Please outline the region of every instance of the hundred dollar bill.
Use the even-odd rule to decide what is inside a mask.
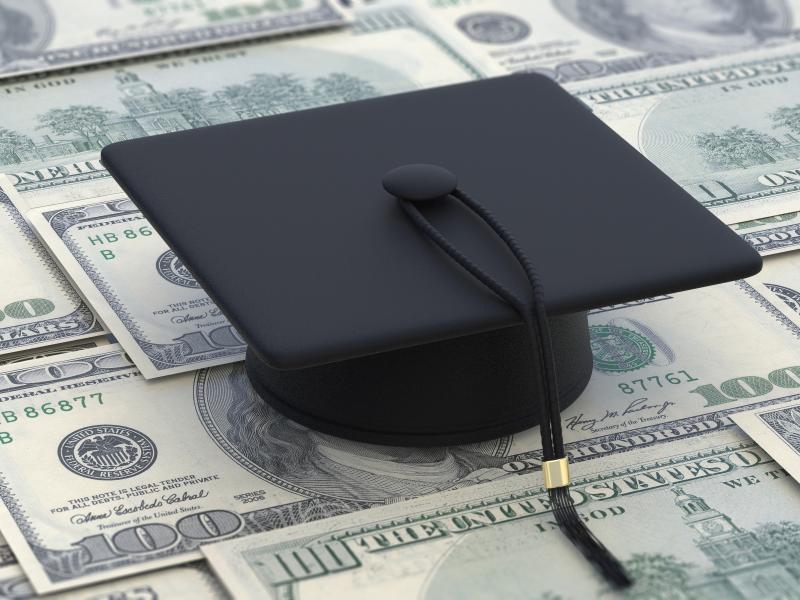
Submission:
[[[796,211],[800,208],[800,150],[798,119],[800,109],[792,99],[800,92],[800,51],[795,44],[784,47],[741,54],[573,84],[567,88],[587,104],[604,121],[725,223],[735,223]]]
[[[750,411],[745,411],[733,416],[733,420],[750,437],[785,469],[795,480],[800,481],[800,402],[790,402],[782,404]],[[800,375],[797,380],[800,385]]]
[[[253,392],[240,362],[146,382],[117,345],[0,367],[0,528],[37,592],[60,590],[195,560],[203,543],[252,534],[405,499],[531,473],[542,465],[539,433],[535,429],[493,440],[458,447],[402,448],[355,443],[304,428],[275,411]],[[634,449],[660,457],[705,437],[738,431],[729,417],[739,411],[800,399],[800,391],[792,374],[800,371],[800,327],[753,287],[745,283],[725,285],[603,309],[590,315],[594,374],[584,394],[562,413],[567,452],[576,469],[617,455],[623,463]]]
[[[1,153],[4,130],[0,128],[0,166],[9,171],[4,185],[19,214],[71,200],[119,199],[119,189],[96,159],[99,148],[112,141],[247,118],[471,79],[481,75],[427,29],[408,8],[377,9],[363,11],[352,31],[127,65],[124,69],[98,70],[47,80],[43,89],[23,82],[5,90],[13,96],[15,133],[6,132],[7,154]],[[148,224],[139,217],[139,227],[144,227],[128,257],[137,263],[103,260],[88,271],[87,261],[71,273],[92,305],[104,318],[148,378],[243,359],[243,345],[213,304],[160,239],[151,233]],[[67,140],[36,142],[31,135],[47,121],[49,131],[70,130]],[[108,252],[123,248],[105,239]],[[120,228],[121,242],[131,242]],[[148,251],[135,255],[135,249],[146,247]],[[50,85],[59,92],[41,91]],[[202,89],[197,82],[210,82]]]
[[[800,212],[791,212],[784,214],[735,224],[731,226],[743,240],[747,242],[763,256],[771,255],[794,250],[800,247]]]
[[[485,71],[497,74],[524,71],[535,71],[544,73],[562,83],[678,63],[697,58],[761,48],[797,39],[800,19],[800,3],[781,0],[767,0],[754,6],[751,0],[672,2],[645,2],[638,0],[617,0],[613,2],[597,2],[582,0],[506,0],[499,2],[472,0],[428,0],[428,5],[434,9],[437,28],[465,54],[471,56]]]
[[[88,204],[84,201],[31,210],[26,217],[56,259],[144,375],[153,378],[245,359],[246,344],[175,254],[152,228],[138,209],[126,196],[121,195],[105,201]]]
[[[137,55],[169,51],[175,49],[271,35],[284,32],[340,25],[346,22],[344,15],[331,0],[277,0],[268,2],[248,0],[208,0],[185,2],[171,2],[167,0],[103,0],[91,3],[79,0],[4,0],[0,5],[0,77],[75,66],[80,64],[121,59]]]
[[[48,600],[181,600],[186,599],[211,600],[226,600],[229,596],[221,585],[203,563],[191,563],[184,566],[170,568],[142,575],[133,576],[111,582],[92,585],[77,590],[47,595]],[[23,571],[18,566],[0,568],[0,600],[22,600],[37,597]]]
[[[635,453],[618,465],[598,461],[574,477],[571,492],[579,513],[596,534],[623,563],[635,584],[620,594],[609,588],[560,532],[550,512],[549,499],[538,476],[472,487],[203,547],[203,553],[236,600],[256,598],[301,598],[309,600],[345,597],[355,600],[380,597],[427,598],[532,598],[536,600],[603,598],[646,598],[650,600],[717,598],[754,599],[800,597],[800,488],[763,450],[748,440],[728,436],[727,443],[698,445],[654,459]]]
[[[7,284],[0,287],[0,355],[30,350],[51,344],[73,341],[98,335],[103,332],[103,327],[89,307],[76,292],[38,241],[30,228],[4,191],[0,188],[0,264]]]
[[[483,75],[437,34],[410,7],[377,7],[359,11],[357,20],[350,30],[260,44],[248,44],[132,62],[106,68],[94,68],[40,79],[15,81],[0,85],[0,171],[21,174],[11,180],[21,194],[41,192],[54,185],[65,194],[97,177],[84,162],[96,160],[100,149],[111,142],[268,115],[477,78]],[[63,166],[63,172],[54,175],[45,169],[49,162]]]

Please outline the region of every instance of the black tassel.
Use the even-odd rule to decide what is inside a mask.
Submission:
[[[612,586],[620,588],[630,586],[632,582],[622,565],[590,531],[579,517],[569,494],[568,481],[568,465],[565,458],[561,427],[555,362],[549,325],[544,299],[544,290],[534,267],[510,232],[481,204],[456,187],[449,195],[459,200],[487,223],[510,250],[528,278],[532,292],[530,299],[523,299],[518,297],[454,246],[416,207],[413,200],[402,199],[401,205],[416,226],[444,251],[447,255],[515,309],[526,323],[534,356],[538,356],[538,362],[533,364],[536,379],[543,376],[543,419],[541,423],[544,462],[564,460],[564,471],[559,473],[564,479],[548,489],[554,515],[561,530]]]
[[[567,486],[548,489],[548,491],[554,516],[561,531],[583,555],[587,561],[594,565],[605,579],[618,588],[629,587],[633,582],[620,562],[594,535],[586,526],[577,513]]]

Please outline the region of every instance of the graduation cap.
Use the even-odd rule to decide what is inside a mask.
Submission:
[[[593,371],[586,313],[589,309],[746,277],[760,271],[760,256],[575,99],[546,77],[530,74],[484,80],[112,144],[103,150],[102,161],[249,344],[245,369],[259,395],[278,410],[313,429],[368,442],[413,445],[467,443],[541,425],[545,480],[560,527],[609,580],[623,586],[629,581],[622,568],[585,527],[572,506],[559,412],[579,396]]]

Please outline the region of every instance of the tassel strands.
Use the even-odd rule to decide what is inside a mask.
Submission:
[[[583,555],[585,559],[595,567],[609,583],[619,588],[629,587],[633,582],[618,559],[599,541],[583,522],[577,513],[567,486],[548,488],[549,496],[553,513],[560,530]]]

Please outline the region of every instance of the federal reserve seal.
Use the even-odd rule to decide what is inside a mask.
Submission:
[[[516,42],[526,38],[530,33],[530,27],[526,22],[515,16],[503,13],[493,12],[480,12],[466,15],[458,20],[456,24],[470,39],[479,43],[496,44],[506,44]]]
[[[590,326],[590,339],[594,368],[607,373],[616,373],[632,371],[648,365],[653,361],[656,352],[655,347],[647,337],[633,330],[615,325],[608,324]]]
[[[87,478],[104,480],[129,478],[145,471],[154,463],[157,453],[156,446],[150,438],[135,429],[114,425],[97,425],[82,428],[73,432],[63,439],[58,448],[58,455],[63,465],[72,472]]]
[[[159,256],[156,262],[157,271],[163,278],[172,283],[183,287],[192,288],[200,288],[200,286],[179,258],[175,254],[172,250],[168,250]]]

